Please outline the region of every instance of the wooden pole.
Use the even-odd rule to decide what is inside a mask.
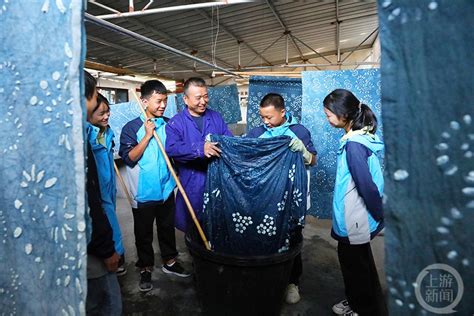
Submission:
[[[157,142],[161,152],[165,159],[167,165],[177,185],[178,189],[181,193],[187,206],[190,215],[192,219],[207,250],[211,250],[209,243],[203,231],[199,222],[196,217],[192,206],[178,177],[175,172],[170,160],[161,141],[154,130],[153,135]],[[148,119],[147,115],[142,104],[141,99],[140,100],[133,89],[132,93],[139,103],[139,106],[146,119]]]
[[[126,196],[128,201],[129,201],[131,207],[133,207],[132,200],[127,188],[123,179],[115,162],[114,160],[114,168],[118,178],[119,178],[119,182],[121,183],[122,189]]]

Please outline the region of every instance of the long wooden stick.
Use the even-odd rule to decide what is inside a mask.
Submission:
[[[179,190],[183,197],[188,209],[190,215],[192,219],[207,250],[211,250],[209,243],[203,231],[199,222],[196,217],[194,210],[182,185],[178,177],[175,172],[170,160],[161,141],[157,135],[154,130],[153,135],[157,142],[161,152],[165,159],[167,165],[176,183]],[[132,93],[139,103],[139,106],[146,120],[148,118],[141,101],[132,89]]]
[[[131,207],[132,206],[133,208],[132,200],[128,190],[123,179],[115,162],[114,160],[114,168],[118,178],[119,178],[119,182],[121,183],[122,189],[126,196],[128,201],[129,201]]]

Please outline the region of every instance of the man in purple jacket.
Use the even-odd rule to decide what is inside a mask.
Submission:
[[[217,143],[205,141],[207,134],[212,134],[232,136],[221,115],[217,112],[206,108],[209,102],[207,87],[204,80],[200,78],[189,78],[184,84],[184,101],[187,107],[171,119],[166,126],[166,151],[170,158],[174,159],[179,172],[179,177],[198,219],[202,210],[207,168],[210,159],[220,156],[220,150]],[[182,195],[179,191],[176,198],[176,228],[184,232],[192,225],[188,211]]]

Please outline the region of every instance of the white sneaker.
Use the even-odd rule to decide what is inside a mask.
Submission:
[[[333,312],[338,315],[344,315],[352,311],[351,307],[349,305],[348,301],[345,299],[340,302],[336,304],[332,307]]]
[[[289,284],[287,288],[286,294],[286,298],[285,299],[288,304],[295,304],[299,302],[301,298],[299,292],[299,287],[294,284]]]

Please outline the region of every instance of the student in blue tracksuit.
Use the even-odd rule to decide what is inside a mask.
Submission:
[[[169,119],[163,116],[167,103],[167,89],[159,80],[151,80],[145,82],[141,87],[141,99],[146,108],[146,118],[143,114],[129,122],[124,126],[121,133],[119,154],[125,163],[127,171],[127,178],[134,205],[132,207],[134,222],[134,232],[138,258],[136,266],[140,268],[140,275],[139,290],[143,292],[150,291],[153,287],[151,279],[151,273],[154,266],[153,233],[155,221],[156,225],[161,257],[163,262],[162,271],[169,274],[173,274],[182,277],[190,276],[176,260],[177,255],[175,235],[175,200],[174,191],[176,184],[166,164],[165,159],[153,135],[155,131],[164,146],[166,139],[165,127]]]
[[[114,160],[113,156],[114,136],[112,129],[108,125],[110,114],[110,108],[108,100],[102,95],[98,93],[97,103],[90,116],[87,128],[88,135],[88,139],[92,149],[96,163],[98,171],[101,194],[102,205],[106,213],[108,219],[113,231],[113,238],[116,251],[121,257],[117,271],[118,276],[126,274],[126,270],[124,264],[124,249],[121,231],[116,212],[116,185],[114,169]]]
[[[97,167],[92,149],[90,143],[86,141],[87,153],[86,170],[87,181],[86,185],[87,199],[87,204],[89,208],[90,222],[91,226],[85,228],[91,229],[91,235],[87,237],[88,242],[87,249],[87,286],[86,311],[87,315],[121,315],[122,311],[122,301],[119,283],[117,277],[116,272],[120,258],[119,254],[115,250],[113,238],[113,231],[103,207]],[[87,120],[90,120],[93,110],[97,104],[97,98],[96,79],[89,73],[84,70],[84,86]],[[85,222],[89,225],[89,220]]]
[[[259,112],[264,124],[249,131],[246,137],[255,138],[269,138],[284,135],[289,136],[293,138],[289,145],[291,150],[301,152],[305,163],[308,167],[316,164],[316,151],[313,145],[310,132],[302,125],[298,123],[296,119],[290,113],[286,112],[283,97],[275,93],[269,93],[261,100]],[[286,302],[290,304],[295,304],[300,300],[299,287],[298,289],[299,279],[302,274],[302,263],[301,254],[298,254],[295,258],[285,298]],[[300,231],[296,236],[295,240],[292,240],[293,243],[302,241],[302,235]],[[307,208],[309,208],[309,189],[308,191],[307,203]],[[308,188],[309,188],[309,176],[308,178]]]
[[[333,204],[333,216],[331,236],[338,241],[338,255],[345,286],[346,299],[333,306],[333,310],[336,314],[347,315],[371,315],[378,316],[387,314],[386,308],[374,260],[369,242],[384,228],[384,217],[382,207],[382,198],[384,182],[381,167],[377,156],[385,147],[380,139],[375,133],[377,129],[377,120],[374,114],[368,106],[360,102],[349,90],[337,89],[327,95],[323,102],[325,113],[330,124],[336,128],[343,128],[346,132],[340,141],[340,145],[337,155],[337,168]]]

